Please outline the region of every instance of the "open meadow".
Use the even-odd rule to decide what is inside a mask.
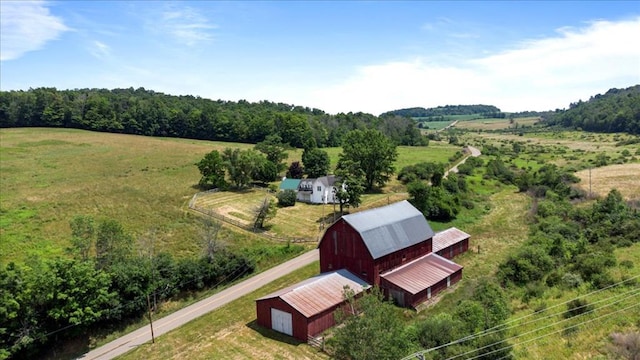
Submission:
[[[454,128],[474,131],[475,130],[497,130],[522,127],[525,126],[532,126],[537,123],[540,119],[539,117],[528,117],[524,118],[516,118],[512,120],[508,118],[494,118],[472,119],[461,119],[455,126]]]
[[[118,220],[135,238],[152,231],[156,236],[156,251],[167,251],[178,257],[194,254],[201,250],[200,236],[201,220],[186,210],[188,202],[198,190],[197,185],[200,175],[195,164],[208,152],[229,147],[250,148],[254,145],[244,144],[103,133],[69,129],[31,128],[0,129],[0,132],[0,248],[0,263],[25,260],[31,256],[48,256],[63,255],[68,246],[71,232],[69,222],[75,215],[89,215],[97,220],[108,219]],[[272,232],[293,237],[317,237],[323,210],[321,206],[299,204],[292,209],[281,209],[281,215],[272,220]],[[253,196],[240,193],[224,192],[219,194],[227,199],[209,201],[207,205],[249,222],[252,210],[264,197],[264,191],[249,191]],[[446,161],[460,148],[443,143],[432,142],[428,147],[399,147],[396,169],[421,161]],[[269,242],[249,233],[229,228],[221,234],[222,240],[234,247],[248,247]],[[387,201],[387,195],[376,194],[365,197],[362,207],[366,208],[370,202]],[[334,167],[342,148],[327,149]],[[291,150],[287,163],[300,159],[302,150]],[[323,211],[331,211],[328,205]]]

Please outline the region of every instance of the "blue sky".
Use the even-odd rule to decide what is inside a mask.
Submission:
[[[0,1],[0,87],[3,91],[49,86],[60,89],[141,87],[176,95],[194,95],[212,99],[260,101],[265,100],[319,108],[330,113],[360,111],[376,114],[405,107],[431,107],[450,104],[493,104],[505,111],[546,110],[568,107],[570,103],[618,87],[627,87],[640,83],[640,1],[541,2],[425,1],[390,2],[336,1],[295,2],[143,1]]]

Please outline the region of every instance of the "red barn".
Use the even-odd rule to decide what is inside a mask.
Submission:
[[[453,227],[446,230],[436,233],[433,238],[433,252],[448,259],[451,259],[460,254],[467,251],[469,247],[469,243],[470,235],[454,227]]]
[[[454,228],[435,234],[423,214],[406,200],[389,205],[344,216],[328,227],[319,243],[320,267],[321,275],[261,298],[257,300],[257,316],[259,325],[279,331],[304,341],[310,336],[314,336],[334,325],[334,311],[345,304],[343,297],[344,286],[347,285],[358,293],[371,286],[379,286],[387,297],[391,297],[401,306],[415,307],[461,280],[463,267],[447,259],[467,250],[470,235]]]
[[[343,217],[327,228],[318,246],[320,255],[320,271],[325,272],[345,268],[357,275],[371,284],[379,285],[380,274],[422,256],[432,252],[432,239],[434,233],[422,213],[405,200],[386,206],[343,216]]]
[[[257,299],[257,322],[260,326],[284,333],[302,341],[306,342],[309,336],[314,336],[335,325],[334,311],[345,303],[343,293],[346,285],[352,290],[356,296],[369,287],[369,285],[345,269],[319,275],[268,295]]]

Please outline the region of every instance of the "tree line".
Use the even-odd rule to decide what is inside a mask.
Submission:
[[[432,117],[456,115],[492,114],[497,114],[501,113],[501,110],[495,106],[491,105],[483,105],[480,104],[476,105],[448,105],[425,109],[421,107],[417,107],[395,110],[384,113],[380,115],[381,117],[392,116],[400,116],[413,118],[420,117]]]
[[[0,91],[0,127],[57,127],[152,136],[160,136],[249,143],[262,142],[269,134],[277,134],[283,142],[300,149],[308,142],[313,140],[318,147],[340,146],[345,133],[355,129],[375,128],[382,132],[398,145],[423,145],[423,139],[413,120],[399,116],[378,117],[362,112],[331,115],[318,109],[266,101],[252,103],[244,100],[236,101],[213,100],[192,96],[175,96],[144,89],[88,89],[58,90],[54,88],[38,88],[25,91]]]
[[[97,221],[87,216],[76,216],[70,222],[72,233],[71,245],[68,251],[71,256],[49,259],[34,258],[21,265],[11,263],[0,267],[0,359],[37,358],[53,346],[81,336],[119,329],[148,315],[164,301],[193,292],[226,284],[254,271],[255,263],[246,256],[226,250],[217,238],[220,224],[205,221],[202,232],[203,251],[200,257],[174,259],[172,255],[164,252],[154,253],[153,244],[153,234],[142,237],[136,249],[133,237],[127,233],[119,223],[109,219]]]
[[[556,110],[545,122],[550,125],[555,125],[567,128],[581,129],[586,131],[597,132],[625,132],[636,135],[640,134],[640,85],[636,85],[625,89],[612,88],[604,94],[599,94],[592,97],[586,102],[580,101],[571,104],[568,110]]]

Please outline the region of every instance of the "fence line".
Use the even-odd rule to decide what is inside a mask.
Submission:
[[[189,202],[189,209],[202,214],[219,220],[237,227],[239,228],[270,239],[275,241],[296,243],[313,242],[317,242],[317,239],[294,238],[280,237],[255,230],[253,227],[229,217],[223,215],[210,208],[201,207],[196,205],[197,198],[201,195],[218,192],[220,189],[213,189],[207,191],[196,193]]]

